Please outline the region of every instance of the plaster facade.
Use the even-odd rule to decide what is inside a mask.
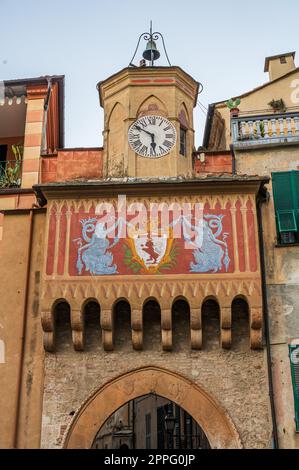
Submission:
[[[272,366],[274,386],[274,398],[276,409],[279,446],[283,448],[299,448],[299,437],[295,427],[294,401],[288,345],[299,336],[299,247],[297,243],[292,246],[281,246],[276,226],[274,201],[272,183],[272,178],[267,186],[268,195],[267,202],[261,206],[263,231],[263,242],[265,253],[265,266],[270,327],[270,339],[272,355]],[[299,111],[296,87],[299,77],[299,72],[294,63],[294,52],[286,55],[287,61],[280,60],[281,56],[266,59],[266,67],[265,71],[269,71],[270,79],[268,83],[240,96],[239,115],[240,119],[247,122],[261,120],[269,118],[275,133],[276,125],[276,114],[284,120],[284,113],[294,113],[295,120],[288,131],[283,125],[282,135],[296,133],[295,125],[296,117]],[[236,172],[241,174],[252,173],[271,176],[274,172],[299,171],[298,141],[288,142],[285,136],[285,142],[276,143],[274,139],[252,148],[244,142],[244,148],[234,148]],[[234,144],[232,131],[233,121],[230,116],[230,112],[224,101],[215,105],[215,117],[213,123],[208,146],[210,150],[218,150],[228,148],[230,144]],[[282,100],[285,106],[284,111],[274,111],[270,104],[272,100]],[[220,132],[222,136],[220,140],[214,139]]]

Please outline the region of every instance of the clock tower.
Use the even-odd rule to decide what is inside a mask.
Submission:
[[[143,66],[126,68],[98,84],[101,105],[104,109],[104,177],[167,177],[190,176],[192,172],[192,153],[194,146],[193,110],[196,103],[199,85],[194,79],[180,68],[175,66],[163,67],[147,67]]]

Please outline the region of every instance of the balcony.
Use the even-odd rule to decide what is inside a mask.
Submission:
[[[21,186],[22,164],[22,160],[10,160],[6,161],[0,161],[0,189],[17,188]]]
[[[270,115],[240,116],[232,118],[231,122],[232,142],[235,148],[243,149],[254,148],[258,148],[262,146],[281,145],[299,143],[299,112]]]

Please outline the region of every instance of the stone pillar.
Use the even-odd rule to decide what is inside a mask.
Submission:
[[[45,117],[44,108],[44,103],[47,92],[47,86],[45,85],[35,86],[37,85],[27,86],[27,106],[25,132],[24,145],[24,151],[22,169],[22,177],[21,188],[30,188],[39,182],[40,162],[41,147],[42,143],[44,121]]]

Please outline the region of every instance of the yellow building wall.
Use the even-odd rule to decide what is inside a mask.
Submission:
[[[268,113],[273,114],[273,109],[268,105],[273,99],[278,100],[282,98],[287,108],[294,108],[296,105],[294,99],[296,92],[294,87],[295,81],[299,79],[299,70],[274,82],[269,82],[269,85],[264,87],[253,90],[246,96],[241,96],[241,102],[238,107],[240,111],[240,115],[248,113],[252,115],[259,114],[263,115]],[[230,123],[231,119],[229,110],[225,103],[221,103],[216,106],[217,111],[218,110],[225,122],[225,143],[226,141],[225,149],[228,149],[231,142],[231,132]],[[254,168],[252,168],[251,174],[254,173]],[[297,110],[299,107],[299,103],[297,103]],[[214,121],[214,126],[218,123]],[[297,84],[297,90],[298,88],[298,82]]]
[[[1,308],[0,319],[0,338],[5,344],[5,358],[4,363],[0,364],[0,386],[1,390],[0,403],[1,426],[0,441],[0,448],[38,448],[40,441],[41,418],[43,387],[43,363],[44,353],[42,345],[42,333],[39,312],[39,288],[45,214],[40,212],[33,215],[33,223],[32,251],[30,260],[28,260],[28,252],[30,229],[30,217],[28,211],[21,213],[5,214],[3,224],[3,237],[0,247],[0,277],[2,281],[0,285]],[[29,288],[27,302],[27,316],[24,311],[27,265],[30,261]],[[25,335],[24,358],[22,354],[23,324],[25,320]]]

